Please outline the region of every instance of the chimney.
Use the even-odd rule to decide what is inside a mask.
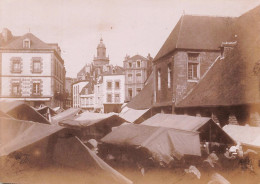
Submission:
[[[126,60],[127,60],[131,57],[130,56],[126,54],[125,59]]]
[[[12,35],[11,31],[6,28],[4,28],[2,32],[2,35],[5,42],[10,41],[8,40],[12,39],[13,35]]]

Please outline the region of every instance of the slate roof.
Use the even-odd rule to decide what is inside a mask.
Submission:
[[[103,76],[110,75],[124,75],[124,68],[119,66],[112,66],[112,64],[109,70],[110,71],[103,72],[102,74]],[[113,72],[114,69],[114,74]]]
[[[154,60],[155,61],[168,54],[176,49],[190,49],[213,50],[219,50],[220,45],[224,41],[232,41],[233,39],[232,33],[233,28],[233,24],[236,18],[226,17],[200,16],[190,15],[183,15],[180,19],[159,51],[156,56]]]
[[[148,60],[148,59],[138,54],[136,55],[135,55],[127,59],[126,60],[126,61],[131,60],[136,61],[137,60],[141,60],[139,59],[144,60]]]
[[[217,106],[225,106],[260,103],[260,70],[259,66],[260,60],[260,23],[260,5],[254,9],[240,16],[237,20],[233,34],[237,35],[237,44],[233,50],[224,60],[217,60],[210,70],[208,72],[205,77],[201,79],[196,87],[181,101],[175,106],[180,107]]]
[[[52,49],[54,48],[50,45],[44,42],[31,33],[28,33],[22,36],[18,37],[17,37],[13,39],[8,43],[1,47],[1,49],[24,49],[23,46],[23,40],[25,39],[29,39],[31,43],[30,44],[30,48],[25,48],[30,50],[37,49]]]

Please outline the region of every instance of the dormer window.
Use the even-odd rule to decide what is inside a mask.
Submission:
[[[30,40],[28,39],[24,39],[23,42],[23,48],[30,48]]]

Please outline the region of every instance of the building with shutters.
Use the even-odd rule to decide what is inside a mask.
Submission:
[[[61,50],[57,43],[52,44],[44,42],[31,33],[28,33],[22,36],[13,36],[11,32],[6,27],[0,35],[0,100],[16,100],[23,101],[35,107],[39,106],[42,104],[47,105],[52,107],[63,106],[63,101],[65,82],[65,71],[64,62],[61,56]]]
[[[105,113],[114,112],[118,113],[121,111],[121,107],[123,104],[125,100],[125,77],[123,68],[118,66],[113,67],[111,66],[108,71],[103,73],[103,90],[102,88],[103,96],[103,101],[104,111]]]
[[[125,93],[126,101],[128,102],[134,97],[143,89],[145,81],[146,81],[151,72],[151,69],[152,59],[149,54],[146,58],[140,55],[136,55],[132,57],[126,56],[124,61],[125,79]]]

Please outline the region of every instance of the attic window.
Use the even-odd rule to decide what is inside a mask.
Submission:
[[[23,42],[23,48],[30,48],[30,40],[28,39],[24,39]]]

